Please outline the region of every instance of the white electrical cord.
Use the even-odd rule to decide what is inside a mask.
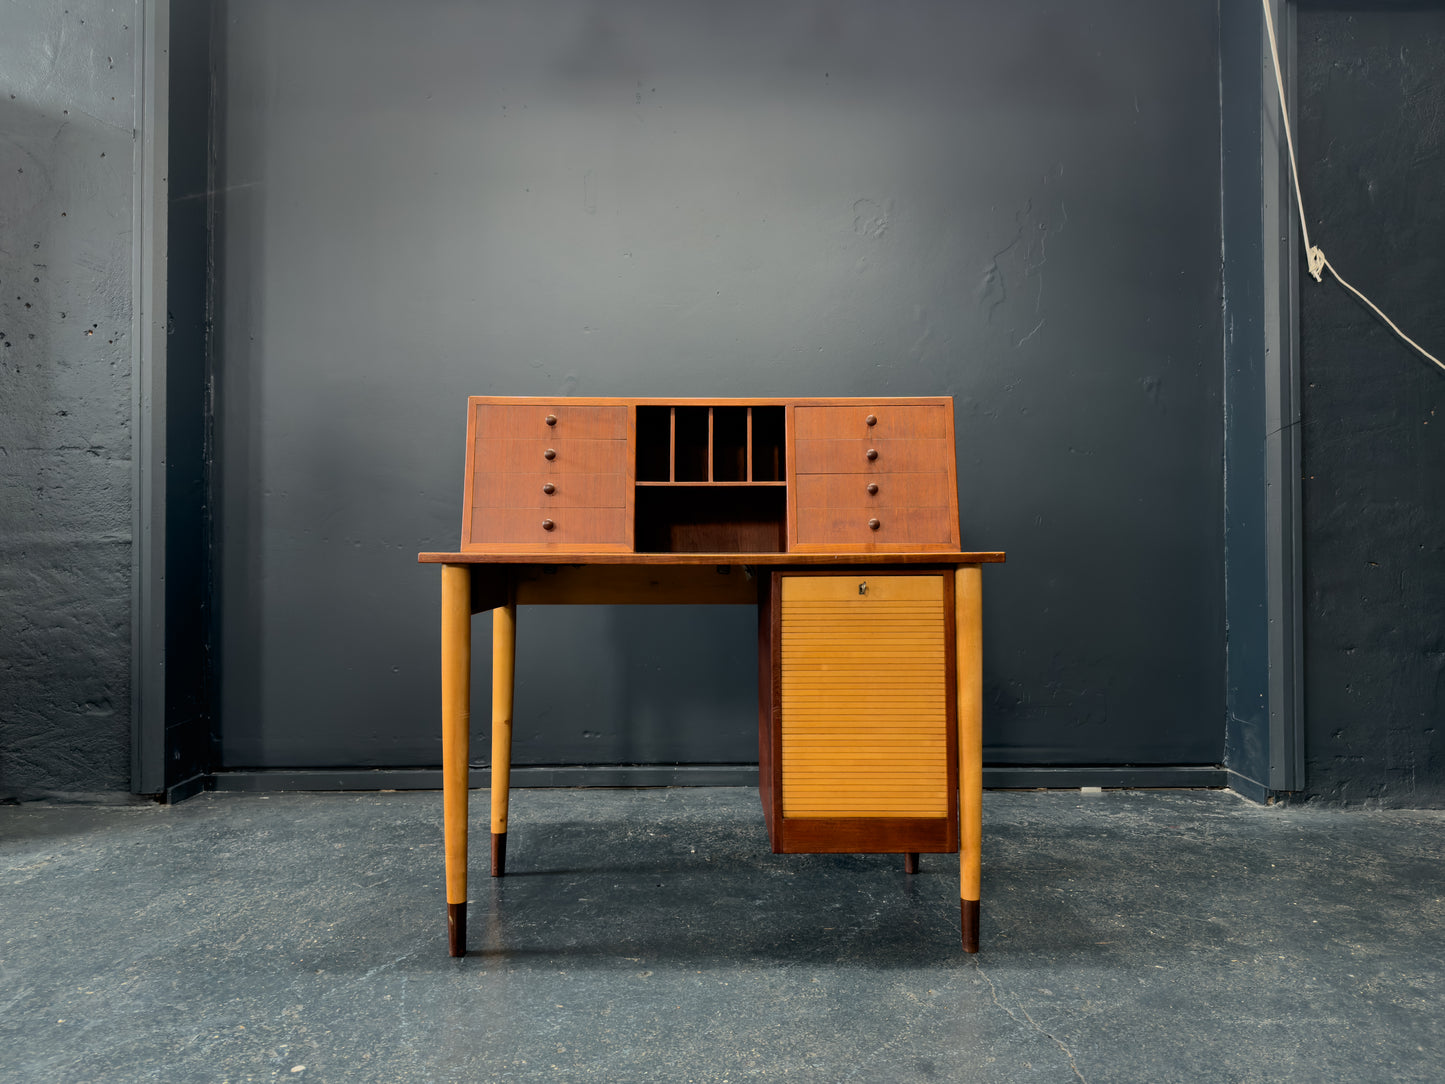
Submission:
[[[1282,118],[1286,136],[1291,172],[1294,184],[1303,240],[1306,251],[1309,271],[1317,282],[1322,281],[1322,271],[1328,269],[1338,282],[1368,306],[1405,342],[1445,372],[1445,363],[1426,350],[1403,332],[1384,312],[1357,289],[1341,277],[1319,247],[1311,245],[1303,208],[1298,171],[1287,110],[1286,100],[1271,9],[1271,0],[1261,0],[1268,32]]]

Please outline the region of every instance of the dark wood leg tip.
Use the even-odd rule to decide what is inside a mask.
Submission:
[[[505,862],[507,833],[493,833],[491,837],[491,876],[496,877],[503,877],[505,872]]]
[[[452,957],[461,957],[466,955],[466,924],[467,904],[464,902],[455,904],[449,903],[447,907],[449,951]]]
[[[961,900],[962,940],[964,951],[968,953],[979,953],[979,900]]]
[[[911,875],[918,873],[920,858],[919,852],[905,852],[904,857],[904,872]]]

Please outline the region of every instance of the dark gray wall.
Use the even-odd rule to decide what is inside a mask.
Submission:
[[[136,4],[76,0],[66,5],[7,5],[0,35],[0,797],[127,790],[130,766],[131,473],[132,145]]]
[[[466,394],[753,395],[956,395],[964,546],[1008,549],[1010,564],[987,572],[986,740],[993,763],[1218,763],[1223,744],[1219,95],[1215,3],[946,3],[425,3],[232,1],[217,24],[217,373],[219,678],[224,762],[229,767],[436,763],[437,572],[413,566],[414,552],[457,544]],[[522,612],[516,759],[523,762],[748,761],[755,757],[752,617],[746,612],[601,610]]]
[[[1259,365],[1249,187],[1259,133],[1246,82],[1259,16],[1245,3],[1220,7],[1228,405],[1231,452],[1228,592],[1217,579],[1217,388],[1209,369],[1213,246],[1210,9],[1196,4],[1133,23],[1103,9],[913,6],[901,18],[863,6],[494,8],[234,5],[221,21],[212,65],[225,105],[214,133],[226,195],[217,204],[229,470],[220,539],[227,551],[230,764],[434,763],[435,575],[410,565],[414,550],[455,544],[462,396],[473,391],[646,394],[950,392],[959,396],[966,544],[1008,547],[1013,563],[989,572],[989,742],[994,762],[1218,759],[1219,598],[1228,603],[1230,758],[1260,760],[1259,535],[1260,476],[1233,469],[1257,456]],[[13,10],[0,49],[0,765],[0,796],[126,789],[129,741],[132,94],[137,6],[70,3],[65,10]],[[1308,794],[1327,799],[1439,805],[1442,647],[1440,379],[1334,288],[1305,283],[1301,316],[1306,378]],[[1439,307],[1439,172],[1440,4],[1302,11],[1300,117],[1307,204],[1329,254],[1430,345],[1445,339]],[[550,650],[566,667],[523,667],[519,760],[750,759],[752,688],[747,614],[619,611],[524,615],[524,660]],[[183,542],[205,533],[206,428],[189,413],[205,386],[205,10],[176,11],[173,179],[168,394],[188,404],[170,417],[172,526]],[[207,687],[171,670],[172,781],[208,761]],[[204,600],[168,591],[168,632],[205,626]],[[167,575],[205,584],[205,556],[192,550]],[[204,653],[173,635],[167,647],[188,670]]]
[[[1399,343],[1389,330],[1331,280],[1320,286],[1302,275],[1299,317],[1304,409],[1307,791],[1319,799],[1411,806],[1445,805],[1445,529],[1445,374]],[[1436,4],[1361,10],[1303,7],[1299,19],[1299,134],[1303,195],[1312,237],[1340,272],[1437,356],[1445,349],[1445,7]]]

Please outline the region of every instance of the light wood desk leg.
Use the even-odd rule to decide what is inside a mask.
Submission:
[[[516,604],[514,586],[509,590],[507,603],[493,610],[492,731],[491,787],[492,877],[504,876],[507,831],[515,676]]]
[[[464,956],[466,951],[466,925],[468,842],[468,782],[471,648],[470,565],[442,565],[441,672],[445,862],[449,952],[453,956]]]
[[[963,949],[970,953],[979,952],[979,910],[981,875],[982,800],[982,642],[981,619],[981,565],[965,565],[957,568],[955,586],[956,621],[958,742],[961,828],[960,843],[961,907]]]

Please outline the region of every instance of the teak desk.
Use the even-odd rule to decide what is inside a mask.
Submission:
[[[444,809],[449,945],[452,956],[465,954],[471,635],[472,615],[493,612],[491,837],[492,876],[505,873],[518,604],[753,603],[759,611],[759,790],[774,852],[901,852],[911,873],[921,852],[960,852],[962,937],[965,951],[978,951],[981,823],[981,565],[1003,561],[1004,553],[959,550],[952,401],[948,398],[699,400],[472,397],[469,402],[462,546],[456,553],[421,553],[420,562],[442,564],[441,621]]]

